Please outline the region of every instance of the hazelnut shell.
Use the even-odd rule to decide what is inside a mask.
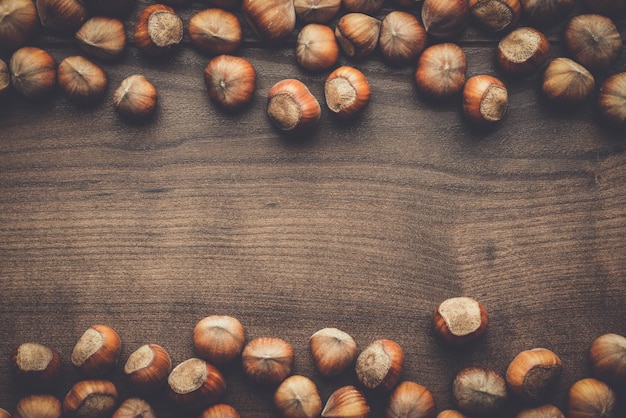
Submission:
[[[153,393],[165,386],[169,374],[172,368],[170,356],[164,348],[156,344],[145,344],[140,347],[129,356],[124,367],[124,373],[133,389],[139,393],[144,394],[148,394]]]
[[[33,394],[24,397],[19,400],[16,407],[14,418],[60,418],[62,415],[62,404],[56,397],[46,394]]]
[[[335,33],[337,40],[343,51],[348,57],[355,58],[363,58],[371,54],[377,46],[379,38],[381,21],[371,16],[361,13],[347,13],[340,18],[335,29]]]
[[[342,66],[333,71],[327,78],[325,84],[325,98],[327,106],[334,114],[343,119],[351,119],[358,115],[367,106],[370,101],[371,95],[371,89],[366,77],[363,73],[355,68],[347,66]]]
[[[113,18],[101,16],[95,16],[85,22],[75,35],[77,41],[81,50],[93,57],[106,61],[111,61],[119,57],[124,50],[126,43],[126,35],[124,25],[120,20]]]
[[[204,70],[204,79],[208,94],[212,102],[226,111],[236,111],[247,105],[253,100],[256,89],[257,76],[254,66],[245,58],[227,55],[221,55],[211,59]],[[232,323],[231,337],[219,344],[220,347],[214,346],[206,348],[206,352],[198,354],[219,365],[223,364],[240,353],[243,343],[242,336],[243,330]],[[234,353],[234,346],[226,348],[225,344],[234,344],[239,349],[239,353]],[[201,342],[196,342],[196,349],[203,350],[198,348]]]
[[[414,382],[408,381],[404,381],[397,385],[390,395],[385,417],[390,418],[404,417],[413,418],[421,418],[434,417],[435,413],[435,403],[432,393],[425,387]]]
[[[222,9],[210,8],[201,11],[197,13],[189,20],[188,27],[188,34],[193,45],[202,52],[213,55],[226,54],[234,52],[240,45],[242,38],[242,29],[238,19],[233,13]]]
[[[124,401],[116,410],[113,414],[111,418],[156,418],[157,416],[155,412],[151,406],[147,402],[142,399],[136,398],[129,398]]]
[[[240,418],[240,415],[235,408],[229,405],[225,404],[216,404],[206,409],[200,414],[199,418]]]
[[[22,47],[13,53],[9,63],[9,69],[11,76],[11,84],[18,92],[28,98],[35,99],[40,98],[52,92],[56,85],[57,80],[56,63],[53,57],[48,53],[40,48],[32,47]]]
[[[592,371],[595,377],[608,382],[622,385],[626,384],[626,337],[613,333],[609,333],[601,336],[594,340],[589,351],[589,358]]]
[[[371,411],[366,399],[362,392],[352,385],[340,387],[333,392],[328,399],[320,415],[325,418],[337,418],[341,417],[360,418],[365,418],[369,417]]]
[[[474,342],[485,334],[489,320],[487,311],[483,304],[471,298],[465,297],[457,297],[447,299],[440,304],[435,310],[433,315],[434,327],[437,334],[445,341],[452,344],[460,345]]]
[[[35,5],[32,0],[13,0],[9,1],[4,1],[0,2],[0,38],[2,41],[0,44],[0,49],[13,50],[23,46],[31,37],[37,26],[38,19]]]
[[[71,362],[84,376],[95,377],[101,376],[108,373],[117,365],[121,352],[121,341],[119,335],[109,326],[102,324],[98,324],[92,326],[86,330],[75,345],[71,355]]]
[[[315,127],[319,122],[321,115],[321,109],[318,101],[311,93],[306,85],[300,81],[295,79],[286,79],[278,82],[269,90],[268,95],[267,113],[274,126],[280,130],[285,132],[292,131],[301,131],[305,129]],[[284,350],[286,355],[287,350]]]
[[[72,32],[78,29],[87,18],[87,11],[83,4],[78,0],[36,0],[36,6],[42,26],[50,29],[68,32]]]
[[[187,410],[198,411],[216,403],[222,398],[226,391],[226,383],[224,378],[220,371],[212,365],[201,359],[195,358],[191,358],[182,362],[173,369],[168,378],[168,386],[167,393],[170,400],[179,407]]]
[[[244,373],[253,381],[260,384],[276,385],[283,381],[291,372],[294,360],[294,351],[292,345],[280,338],[260,337],[252,340],[244,347],[242,354],[242,364]]]
[[[246,19],[249,24],[258,36],[267,41],[271,42],[275,42],[288,36],[294,31],[296,22],[296,15],[293,0],[243,0],[241,8]]]
[[[198,356],[218,366],[230,363],[240,355],[245,342],[245,331],[243,325],[234,317],[222,315],[213,315],[201,319],[195,326],[193,332],[194,347]],[[231,80],[227,80],[215,81],[216,84],[232,84],[238,78],[235,77]],[[233,57],[234,59],[246,61],[242,58]],[[233,89],[236,86],[224,87]],[[254,84],[252,80],[252,89]],[[246,93],[247,96],[252,93]],[[248,87],[245,91],[249,91]]]
[[[506,374],[506,379],[509,389],[517,396],[524,401],[531,403],[537,403],[546,397],[556,384],[561,375],[563,367],[560,359],[553,351],[543,348],[534,348],[536,349],[526,350],[521,352],[512,360],[507,369]]]
[[[355,367],[357,378],[362,385],[368,389],[372,389],[387,392],[394,388],[398,381],[403,370],[404,364],[404,353],[401,347],[394,341],[387,339],[378,339],[369,344],[360,354],[357,358]]]
[[[145,8],[138,17],[134,32],[134,38],[137,48],[147,55],[154,57],[163,55],[169,53],[182,41],[184,33],[183,22],[173,9],[162,4],[154,4]]]
[[[330,377],[337,376],[349,368],[355,361],[357,354],[357,345],[353,338],[348,334],[336,328],[324,328],[314,333],[309,340],[309,345],[316,368],[323,376]]]
[[[113,105],[117,112],[122,116],[131,119],[144,120],[151,116],[155,113],[158,102],[158,94],[156,89],[152,83],[142,75],[135,74],[130,76],[123,80],[118,88],[113,95]]]
[[[37,391],[48,388],[59,380],[61,373],[61,361],[58,352],[46,346],[36,343],[24,343],[14,348],[11,354],[11,363],[12,369],[18,383],[22,386],[30,391],[34,390]]]
[[[82,418],[102,417],[111,413],[117,404],[118,394],[117,388],[111,381],[105,380],[84,380],[76,383],[69,391],[65,397],[63,403],[63,410],[64,416]]]

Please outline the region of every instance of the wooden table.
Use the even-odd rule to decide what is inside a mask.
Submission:
[[[302,139],[287,138],[272,128],[265,112],[266,96],[273,83],[290,76],[303,80],[322,103],[325,73],[305,73],[295,65],[293,38],[269,49],[247,30],[246,41],[238,53],[252,61],[259,75],[257,92],[251,107],[236,115],[217,110],[209,101],[201,74],[209,58],[195,51],[187,40],[178,52],[162,62],[148,61],[131,43],[120,64],[102,64],[111,83],[105,101],[94,108],[77,108],[60,95],[34,104],[12,93],[0,107],[0,364],[0,406],[13,410],[19,395],[7,365],[12,347],[29,340],[46,344],[62,353],[64,380],[55,393],[61,398],[78,377],[68,361],[73,345],[90,324],[105,323],[117,330],[123,341],[122,363],[140,344],[159,343],[168,350],[175,365],[194,355],[191,334],[196,321],[211,314],[234,315],[245,325],[248,339],[270,335],[287,340],[297,350],[293,373],[307,375],[317,383],[324,402],[337,386],[357,383],[352,373],[325,380],[314,370],[307,338],[322,327],[337,327],[352,335],[361,349],[378,337],[396,340],[407,354],[403,378],[423,384],[433,392],[438,410],[454,407],[449,386],[462,366],[477,365],[503,372],[518,351],[542,346],[553,350],[563,359],[564,371],[558,387],[546,400],[564,409],[570,384],[590,374],[586,353],[593,339],[606,332],[626,335],[626,149],[622,131],[607,128],[595,113],[593,101],[567,112],[545,102],[539,93],[540,75],[505,80],[511,100],[506,120],[490,130],[477,130],[464,120],[458,98],[442,104],[430,103],[415,90],[412,66],[388,67],[377,53],[363,61],[339,60],[362,70],[372,85],[372,102],[352,124],[339,121],[323,106],[319,127]],[[468,350],[451,350],[437,339],[432,328],[432,310],[445,298],[462,295],[475,297],[487,307],[491,320],[486,337]],[[111,105],[111,93],[124,77],[140,72],[154,82],[160,94],[157,116],[147,124],[131,124],[118,117]],[[225,371],[229,386],[225,401],[239,409],[242,417],[275,417],[270,391],[248,382],[237,364]],[[502,77],[494,62],[495,39],[470,28],[458,41],[468,56],[468,75],[487,73]],[[48,50],[58,61],[79,51],[70,38],[46,32],[32,42]],[[558,27],[549,30],[553,57],[565,55]],[[162,399],[153,400],[160,417],[183,415]],[[131,395],[119,366],[111,377],[119,386],[122,400]],[[385,396],[370,396],[375,418],[385,407]],[[185,21],[206,5],[199,2],[179,11]],[[141,0],[126,24],[130,35],[139,10],[149,2]],[[626,70],[626,54],[605,75]],[[507,417],[520,406],[512,403]]]

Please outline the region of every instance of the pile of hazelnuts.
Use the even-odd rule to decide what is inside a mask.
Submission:
[[[336,328],[322,328],[309,337],[309,348],[316,369],[324,378],[332,378],[353,371],[356,382],[337,388],[324,403],[313,380],[303,375],[292,374],[295,351],[290,343],[278,337],[256,337],[246,342],[246,333],[240,321],[231,316],[212,315],[198,321],[193,330],[193,344],[196,356],[183,361],[174,367],[166,349],[155,343],[142,345],[129,355],[123,367],[123,374],[134,393],[120,404],[117,386],[107,377],[120,361],[121,338],[110,326],[100,324],[89,327],[78,340],[71,353],[71,362],[83,379],[72,386],[62,401],[47,392],[58,383],[62,367],[59,353],[45,345],[29,342],[18,345],[11,354],[11,368],[17,382],[26,394],[18,402],[14,418],[106,417],[121,418],[153,418],[157,415],[145,398],[166,397],[180,415],[204,418],[240,418],[236,409],[221,400],[228,389],[222,368],[239,361],[243,372],[252,383],[273,390],[273,404],[283,418],[366,418],[372,416],[368,396],[387,396],[385,418],[435,418],[436,410],[433,395],[426,387],[411,381],[401,381],[405,357],[402,347],[392,339],[375,339],[359,352],[356,341],[347,333]],[[512,397],[528,406],[517,414],[517,418],[565,418],[561,410],[545,401],[561,377],[562,363],[558,355],[546,348],[533,348],[519,353],[510,363],[504,376],[493,370],[470,366],[459,371],[452,384],[452,394],[458,410],[440,411],[436,418],[499,417]],[[626,385],[626,337],[615,334],[604,334],[593,342],[589,351],[589,362],[594,376],[577,381],[569,390],[567,417],[572,418],[617,418],[617,396],[612,386]],[[474,343],[485,334],[490,319],[483,304],[469,297],[453,297],[443,301],[434,310],[433,325],[437,335],[446,343],[458,347]],[[12,418],[9,413],[0,408],[0,418]]]
[[[580,0],[580,7],[575,0],[393,0],[397,6],[406,10],[393,10],[380,19],[376,17],[385,0],[211,0],[211,8],[198,12],[188,22],[186,30],[193,47],[213,57],[203,70],[207,89],[212,102],[226,111],[237,111],[250,103],[256,91],[257,75],[254,66],[243,57],[231,55],[241,44],[243,30],[234,9],[238,10],[259,38],[268,43],[275,43],[293,34],[298,20],[302,23],[296,39],[296,62],[307,71],[329,71],[337,65],[341,51],[351,59],[363,59],[378,49],[385,60],[394,65],[416,64],[415,81],[422,95],[435,100],[447,100],[461,94],[466,118],[477,125],[491,125],[502,120],[507,111],[509,98],[505,83],[492,75],[482,73],[466,79],[467,65],[464,51],[453,42],[472,21],[482,30],[500,36],[496,56],[501,72],[506,75],[523,76],[543,70],[542,92],[546,99],[562,106],[575,106],[588,100],[596,89],[595,73],[606,71],[617,59],[622,47],[621,36],[611,18],[626,15],[626,0]],[[106,73],[92,60],[114,61],[126,46],[125,26],[119,19],[133,9],[133,0],[4,0],[0,4],[0,49],[13,52],[8,65],[0,59],[0,96],[11,86],[26,97],[37,98],[47,94],[58,85],[70,100],[80,105],[94,104],[103,98],[107,85]],[[163,4],[152,4],[142,11],[135,25],[133,39],[136,47],[151,58],[163,58],[183,41],[185,25],[173,7],[189,4],[189,0],[163,0]],[[275,84],[268,92],[267,112],[272,123],[281,131],[303,131],[318,124],[321,113],[320,104],[304,83],[296,79],[286,79]],[[325,101],[330,111],[344,119],[354,118],[370,101],[371,89],[365,75],[354,66],[342,66],[329,73],[324,88]],[[158,99],[157,89],[146,77],[136,73],[123,80],[113,94],[113,106],[124,117],[145,120],[155,112]],[[626,71],[606,78],[600,87],[597,102],[599,113],[609,122],[620,126],[626,119]],[[26,45],[39,24],[54,31],[73,33],[83,54],[65,58],[57,67],[55,60],[44,50]],[[549,62],[550,43],[541,30],[569,18],[563,37],[570,57],[559,57]],[[530,26],[517,27],[521,16]],[[577,7],[582,8],[583,14],[573,15]]]

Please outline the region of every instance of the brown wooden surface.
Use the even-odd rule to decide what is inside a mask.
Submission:
[[[423,384],[433,392],[439,410],[454,407],[449,389],[456,371],[469,364],[505,371],[510,360],[521,350],[542,346],[558,353],[566,366],[558,388],[547,400],[564,408],[568,386],[589,374],[587,350],[594,338],[608,331],[626,335],[626,148],[622,133],[602,126],[591,104],[564,113],[540,99],[538,74],[519,80],[506,79],[511,104],[505,122],[487,131],[474,130],[463,120],[458,99],[437,106],[418,95],[412,81],[414,67],[390,68],[376,54],[364,61],[340,60],[363,70],[372,85],[372,102],[355,123],[339,123],[324,107],[320,125],[308,138],[287,139],[272,128],[264,112],[268,89],[281,78],[296,77],[304,81],[322,102],[325,73],[307,74],[296,67],[292,40],[270,49],[250,36],[238,53],[253,62],[260,76],[253,106],[234,116],[214,109],[206,94],[201,73],[208,59],[185,43],[178,53],[162,62],[147,61],[131,44],[120,64],[102,64],[111,81],[105,102],[92,109],[78,109],[59,94],[42,103],[31,103],[13,94],[0,105],[0,407],[13,410],[19,395],[7,365],[10,350],[21,342],[38,341],[60,351],[66,374],[56,393],[61,397],[78,378],[68,362],[73,345],[88,326],[104,322],[117,330],[123,341],[122,363],[141,344],[155,342],[167,348],[176,364],[194,355],[190,332],[197,321],[210,314],[229,314],[241,319],[249,338],[271,336],[287,339],[297,350],[294,372],[314,378],[324,401],[336,387],[356,381],[351,372],[333,380],[322,379],[314,370],[306,339],[321,327],[334,326],[352,334],[361,348],[376,338],[392,338],[404,348],[407,360],[403,378]],[[473,296],[485,304],[492,318],[486,338],[466,351],[450,350],[437,340],[431,328],[431,312],[442,299],[460,295]],[[123,78],[134,73],[144,73],[158,88],[161,100],[155,120],[139,126],[121,120],[111,108],[111,93]],[[226,371],[229,386],[225,401],[235,406],[243,417],[276,417],[270,392],[248,383],[236,365]],[[496,40],[470,29],[459,41],[468,55],[468,74],[500,74],[492,61]],[[46,32],[34,41],[60,60],[79,51],[69,38]],[[161,399],[155,401],[160,417],[184,416]],[[552,57],[564,55],[557,27],[551,33]],[[119,385],[122,398],[130,396],[119,367],[111,377]],[[376,418],[382,416],[384,397],[370,396]],[[198,2],[180,12],[185,20],[206,5]],[[625,54],[608,73],[626,70]],[[140,6],[127,20],[129,33]]]

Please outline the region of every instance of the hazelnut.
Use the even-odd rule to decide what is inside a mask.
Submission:
[[[470,415],[485,416],[497,416],[507,401],[507,390],[504,378],[496,372],[491,370],[487,370],[477,367],[467,367],[460,371],[455,378],[453,384],[453,396],[458,408],[465,413]]]
[[[623,125],[626,120],[626,72],[622,72],[613,75],[606,79],[600,88],[598,99],[598,105],[600,114],[605,120],[614,125]]]
[[[92,12],[96,15],[103,15],[113,17],[121,17],[127,15],[133,8],[135,6],[136,0],[81,0],[88,10]]]
[[[84,376],[94,377],[103,375],[111,371],[118,361],[121,351],[121,341],[117,333],[110,327],[106,325],[98,324],[87,329],[80,338],[74,347],[71,356],[72,363]]]
[[[543,75],[542,92],[548,99],[566,105],[572,105],[580,103],[586,100],[592,93],[595,83],[593,75],[584,67],[569,58],[560,57],[555,59],[549,63]]]
[[[11,83],[10,79],[10,75],[8,66],[4,60],[0,59],[0,98],[6,94],[10,87]]]
[[[152,407],[145,401],[141,399],[137,398],[129,398],[122,403],[113,414],[112,418],[156,418],[156,414]]]
[[[227,55],[221,55],[212,59],[205,68],[204,73],[204,79],[210,99],[217,105],[223,109],[229,111],[234,111],[240,109],[249,103],[254,98],[254,94],[256,90],[256,72],[253,65],[244,58]]]
[[[222,9],[212,8],[197,12],[190,20],[188,26],[188,31],[191,42],[199,51],[209,54],[215,55],[231,53],[239,47],[242,39],[242,29],[238,19],[233,13]]]
[[[595,378],[585,378],[574,383],[569,390],[568,405],[568,418],[610,418],[615,416],[617,405],[617,401],[616,396],[612,389],[605,383]]]
[[[126,44],[126,36],[124,24],[118,19],[101,16],[96,16],[86,21],[83,25],[77,32],[75,36],[81,50],[93,57],[107,61],[113,60],[120,56],[124,49]]]
[[[385,418],[432,418],[435,414],[435,403],[431,392],[423,386],[410,381],[404,381],[397,385],[390,396],[386,412]]]
[[[454,410],[444,410],[439,413],[436,418],[468,418],[467,416],[458,411]]]
[[[626,384],[626,337],[613,333],[609,333],[601,336],[594,340],[589,351],[589,358],[594,376],[606,382],[620,384]]]
[[[276,385],[283,381],[291,372],[294,360],[294,351],[292,346],[287,342],[278,338],[261,337],[251,340],[244,348],[242,354],[242,359],[243,371],[249,378],[257,383],[263,384]]]
[[[298,34],[296,44],[296,59],[298,64],[303,68],[310,71],[316,71],[325,70],[335,65],[339,58],[339,47],[333,30],[328,26],[321,24],[311,23],[304,26]]]
[[[106,75],[101,68],[86,58],[79,56],[71,56],[66,58],[59,64],[58,71],[58,82],[61,89],[72,102],[85,105],[94,103],[103,97],[108,83]]]
[[[355,58],[363,58],[371,54],[376,47],[379,39],[381,21],[368,15],[361,13],[349,13],[342,16],[337,23],[335,30],[336,37],[343,51],[348,57]]]
[[[550,44],[544,34],[531,27],[522,27],[514,30],[500,40],[497,49],[497,61],[503,71],[509,74],[518,75],[526,75],[536,70],[546,62],[549,56],[550,48]]]
[[[313,381],[305,376],[294,375],[285,379],[276,390],[273,398],[274,404],[283,417],[311,418],[318,417],[322,409],[322,401],[318,392],[317,387]]]
[[[489,320],[486,308],[480,302],[468,297],[455,297],[444,300],[435,310],[433,317],[434,325],[436,333],[446,342],[454,344],[464,344],[473,342],[479,339],[486,331]]]
[[[523,12],[535,26],[548,26],[565,19],[574,9],[577,0],[518,0],[520,1]]]
[[[518,0],[469,0],[468,7],[469,5],[470,14],[480,27],[489,32],[497,33],[505,31],[515,26],[521,14],[521,6]]]
[[[60,401],[55,397],[51,395],[41,394],[33,394],[22,398],[18,401],[14,418],[60,418],[62,414],[62,406]]]
[[[233,317],[220,315],[213,315],[204,318],[197,323],[194,329],[193,334],[194,347],[198,356],[218,366],[225,365],[231,362],[240,355],[244,345],[245,339],[245,331],[240,321]]]
[[[267,112],[270,119],[277,128],[283,131],[288,131],[301,130],[314,127],[318,124],[321,114],[321,109],[318,101],[311,93],[304,83],[295,79],[286,79],[276,83],[270,90],[268,94]],[[268,343],[272,341],[263,341]]]
[[[294,4],[296,16],[303,21],[309,23],[326,23],[333,19],[339,11],[341,4],[341,0],[294,0]]]
[[[423,24],[427,33],[437,38],[446,39],[452,38],[457,36],[466,28],[470,15],[467,0],[425,0],[422,6],[421,15]]]
[[[371,94],[371,88],[364,74],[355,68],[347,66],[342,66],[333,71],[327,78],[325,84],[325,98],[327,106],[334,114],[343,119],[349,119],[353,118],[361,112],[366,107],[370,100]]]
[[[369,389],[375,389],[386,392],[394,388],[398,381],[403,370],[404,362],[404,353],[401,347],[394,341],[386,339],[378,339],[368,345],[360,354],[357,358],[356,365],[356,372],[357,378],[362,385]]]
[[[293,0],[244,0],[242,4],[242,10],[247,21],[258,36],[267,41],[274,42],[284,38],[291,34],[295,28],[296,18],[295,10]]]
[[[9,412],[2,408],[0,408],[0,418],[11,418],[11,414]]]
[[[560,409],[553,405],[547,404],[541,406],[529,408],[524,409],[517,414],[516,418],[565,418],[563,414]]]
[[[506,113],[508,106],[508,93],[504,84],[497,78],[487,75],[476,75],[466,81],[463,92],[463,108],[465,116],[474,124],[484,126],[501,121]],[[481,313],[481,322],[473,333],[481,335],[487,324]],[[468,340],[476,338],[471,333],[462,335],[468,335]]]
[[[220,371],[212,365],[201,359],[195,358],[191,358],[181,363],[173,369],[168,378],[168,397],[179,407],[190,410],[200,410],[204,409],[220,400],[226,392],[226,383],[224,378]]]
[[[87,10],[79,0],[36,0],[36,6],[41,24],[45,27],[50,29],[64,31],[72,32],[78,29],[86,19],[87,15]]]
[[[427,47],[419,58],[415,76],[417,86],[421,93],[433,99],[446,99],[460,92],[466,80],[466,75],[467,63],[465,54],[461,48],[457,45],[452,43],[444,43]]]
[[[40,390],[44,388],[48,388],[59,380],[61,373],[61,363],[59,354],[54,350],[46,346],[36,343],[22,343],[13,349],[11,356],[11,367],[17,380],[20,385],[31,390]]]
[[[37,11],[32,0],[5,0],[0,3],[0,38],[2,41],[0,49],[13,50],[24,45],[34,32],[37,24]]]
[[[309,345],[316,368],[324,377],[331,377],[339,375],[350,367],[356,359],[357,351],[357,345],[353,338],[348,334],[336,328],[323,328],[313,334],[309,340]]]
[[[182,20],[180,18],[172,8],[161,4],[154,4],[145,8],[141,13],[138,18],[134,33],[134,38],[137,48],[149,56],[159,56],[171,52],[182,41],[184,32]]]
[[[594,13],[602,14],[606,16],[614,17],[619,16],[619,17],[623,16],[626,12],[626,0],[583,0],[584,5]]]
[[[617,60],[622,47],[622,41],[621,36],[611,19],[607,17],[595,14],[574,16],[569,22],[565,30],[564,39],[567,47],[577,61],[587,68],[592,69],[599,70],[608,68],[611,64]]]
[[[118,395],[117,389],[111,381],[105,380],[85,380],[77,383],[72,387],[65,397],[63,403],[63,408],[64,416],[69,416],[79,418],[102,418],[110,416],[117,403]]]
[[[172,367],[170,356],[164,348],[156,344],[145,344],[140,347],[129,356],[125,364],[123,371],[133,389],[142,394],[149,394],[158,390],[164,387]]]
[[[229,405],[225,404],[216,404],[204,410],[198,418],[240,418],[240,415],[235,408]]]
[[[347,12],[355,12],[369,14],[375,14],[382,6],[385,0],[342,0],[343,6]]]
[[[158,101],[158,96],[157,91],[153,84],[142,75],[131,75],[122,81],[120,85],[113,95],[113,104],[116,111],[124,117],[130,118],[145,119],[153,115],[156,109]]]
[[[562,363],[559,357],[553,352],[544,348],[534,348],[536,349],[527,350],[520,352],[510,363],[506,372],[506,381],[510,390],[521,399],[527,402],[534,403],[541,401],[549,392],[554,387],[561,375],[562,369]]]
[[[330,396],[325,405],[320,415],[325,418],[367,418],[370,414],[370,408],[363,393],[353,386],[343,386],[334,391]]]
[[[380,50],[384,58],[391,63],[396,64],[402,64],[413,62],[424,49],[427,41],[427,37],[425,29],[415,16],[409,13],[401,11],[392,11],[383,18],[380,28],[379,43]]]
[[[13,53],[9,63],[9,69],[11,76],[11,83],[17,91],[28,98],[38,98],[48,94],[53,90],[56,85],[56,63],[54,59],[50,54],[43,50],[35,47],[22,47]]]

